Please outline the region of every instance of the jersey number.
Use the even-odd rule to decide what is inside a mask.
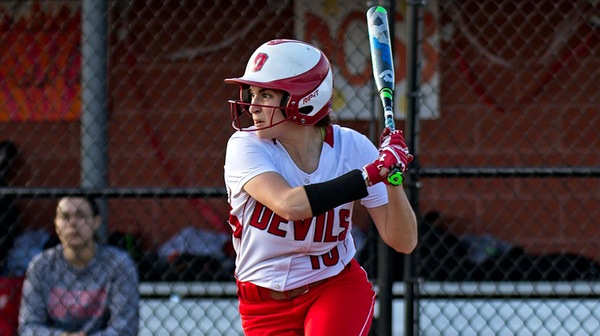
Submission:
[[[319,256],[312,255],[310,257],[312,269],[316,270],[321,268],[321,259],[324,266],[328,267],[333,266],[337,264],[339,260],[339,254],[337,246],[326,253]]]

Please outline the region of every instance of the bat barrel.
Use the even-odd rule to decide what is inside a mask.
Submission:
[[[390,33],[387,12],[383,6],[373,6],[367,10],[367,24],[373,72],[376,87],[379,93],[383,108],[385,127],[389,128],[391,131],[395,131],[395,126],[393,106],[395,82],[395,76],[393,62]],[[403,181],[402,173],[398,168],[394,168],[387,176],[387,181],[392,185],[401,185]]]

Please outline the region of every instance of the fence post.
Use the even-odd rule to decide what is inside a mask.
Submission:
[[[392,336],[393,313],[392,308],[393,294],[392,289],[393,285],[392,266],[392,257],[394,252],[378,235],[378,249],[377,253],[378,257],[378,272],[377,276],[379,312],[377,328],[377,336]],[[395,0],[379,1],[379,4],[387,8],[389,15],[388,22],[390,30],[390,39],[392,42],[392,55],[394,55],[395,21]],[[378,113],[379,126],[384,124],[383,113]]]
[[[407,175],[408,198],[419,220],[418,167],[419,161],[418,149],[420,97],[421,65],[421,55],[420,51],[423,37],[423,10],[428,0],[408,0],[407,5],[407,20],[406,24],[407,30],[406,42],[407,46],[406,65],[407,80],[406,89],[407,112],[406,117],[406,139],[410,151],[414,156],[412,168]],[[404,257],[404,279],[405,335],[419,335],[417,286],[418,276],[415,272],[415,262],[418,254],[418,250]]]
[[[85,188],[107,188],[108,161],[107,156],[107,74],[107,7],[107,0],[83,0],[82,5],[82,34],[81,39],[82,49],[82,77],[81,94],[82,100],[81,123],[81,186]],[[102,225],[98,230],[98,238],[102,241],[106,240],[108,233],[107,223],[108,219],[106,200],[98,201],[103,221]]]

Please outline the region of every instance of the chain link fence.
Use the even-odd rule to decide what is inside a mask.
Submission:
[[[241,335],[233,278],[234,256],[229,242],[228,211],[222,174],[226,141],[232,133],[227,100],[237,95],[236,88],[222,84],[224,78],[241,75],[252,51],[265,41],[276,38],[304,39],[321,47],[333,62],[335,79],[334,114],[338,122],[377,139],[381,129],[372,81],[365,18],[366,9],[377,1],[337,0],[300,1],[284,0],[156,1],[142,0],[72,1],[0,1],[0,127],[2,188],[0,214],[0,307],[3,331],[12,327],[19,283],[32,256],[57,242],[53,224],[56,202],[60,196],[90,194],[100,198],[105,221],[99,238],[128,251],[137,265],[141,282],[140,335]],[[474,335],[593,334],[600,326],[599,292],[600,252],[598,245],[600,153],[600,6],[599,0],[445,1],[384,1],[394,14],[394,42],[398,128],[406,129],[407,139],[415,156],[406,187],[420,220],[420,245],[410,258],[393,253],[390,265],[378,263],[378,238],[365,211],[356,210],[354,231],[360,248],[357,257],[378,285],[383,266],[394,282],[389,295],[380,296],[372,334]],[[418,69],[417,91],[411,91],[411,68]],[[385,304],[392,304],[392,317],[383,316]],[[409,58],[414,46],[419,53]]]
[[[599,82],[600,3],[596,1],[439,1],[435,28],[440,39],[438,58],[440,110],[439,118],[421,121],[419,152],[422,185],[419,191],[421,243],[416,263],[421,299],[418,303],[418,329],[424,335],[527,335],[542,334],[565,335],[591,335],[600,325],[600,312],[597,307],[600,254],[593,237],[598,237],[598,160],[600,95]]]

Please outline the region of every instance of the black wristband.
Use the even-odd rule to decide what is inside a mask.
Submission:
[[[360,199],[368,195],[367,187],[361,170],[356,169],[334,179],[326,182],[312,184],[304,186],[312,212],[314,217],[343,204]]]

